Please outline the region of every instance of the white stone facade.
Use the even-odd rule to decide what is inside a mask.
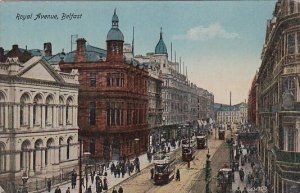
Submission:
[[[21,176],[24,171],[30,176],[35,176],[39,174],[46,174],[50,176],[73,169],[77,165],[78,155],[78,133],[77,118],[78,90],[79,86],[78,77],[78,73],[74,70],[70,73],[61,73],[58,68],[54,68],[40,57],[34,57],[22,65],[19,63],[18,58],[10,58],[4,63],[0,63],[0,178],[12,178]]]
[[[224,105],[220,107],[220,108],[216,110],[216,120],[218,124],[229,124],[246,123],[248,118],[246,117],[248,116],[247,105],[246,103],[239,103],[239,104],[231,106],[227,105]]]

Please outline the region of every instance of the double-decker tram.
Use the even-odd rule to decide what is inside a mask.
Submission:
[[[183,140],[182,141],[182,160],[186,162],[188,162],[194,159],[195,155],[194,155],[195,153],[196,143],[194,139],[185,139]]]
[[[207,143],[207,139],[206,135],[202,134],[200,136],[199,134],[196,138],[197,142],[197,149],[205,149],[207,146],[206,141]]]
[[[161,184],[166,184],[168,183],[174,178],[175,174],[175,154],[158,152],[159,153],[154,154],[153,163],[154,161],[154,183],[158,185]]]

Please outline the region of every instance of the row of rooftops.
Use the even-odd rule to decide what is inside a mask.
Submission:
[[[216,112],[221,111],[240,111],[241,109],[241,107],[247,107],[247,104],[244,102],[240,102],[242,103],[239,103],[235,105],[229,105],[217,103],[214,104],[214,108]]]

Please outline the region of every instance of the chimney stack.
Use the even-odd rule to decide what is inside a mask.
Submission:
[[[85,62],[86,60],[86,56],[85,52],[86,48],[86,40],[84,38],[80,38],[76,40],[77,44],[77,48],[76,53],[75,62]]]
[[[4,60],[4,50],[1,46],[0,48],[0,62],[3,62]]]
[[[14,50],[18,49],[18,45],[16,44],[12,46],[13,51]]]
[[[52,47],[51,42],[46,42],[48,43],[44,43],[44,50],[45,56],[52,56]]]

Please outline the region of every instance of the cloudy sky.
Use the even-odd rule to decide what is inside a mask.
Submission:
[[[267,19],[271,18],[276,0],[266,1],[235,1],[163,2],[139,2],[135,1],[129,2],[96,2],[92,1],[82,2],[21,2],[0,3],[0,46],[7,50],[14,44],[18,43],[19,47],[31,49],[37,48],[42,50],[44,42],[52,42],[53,52],[70,51],[72,34],[77,34],[87,40],[88,44],[106,49],[105,41],[107,33],[111,26],[111,18],[115,7],[120,21],[119,26],[125,37],[125,42],[131,43],[132,39],[132,27],[135,26],[135,54],[145,54],[153,51],[159,38],[160,27],[162,27],[164,40],[167,45],[170,59],[170,45],[173,44],[173,53],[176,49],[177,61],[180,56],[188,68],[188,76],[191,81],[204,88],[214,93],[216,102],[229,103],[229,92],[232,91],[232,103],[238,103],[247,99],[250,84],[260,64],[260,55],[264,39]],[[81,19],[73,20],[60,20],[62,13],[82,14]],[[45,14],[58,15],[59,20],[41,19],[33,20],[38,13]],[[24,15],[33,15],[32,19],[17,19],[17,14]]]

